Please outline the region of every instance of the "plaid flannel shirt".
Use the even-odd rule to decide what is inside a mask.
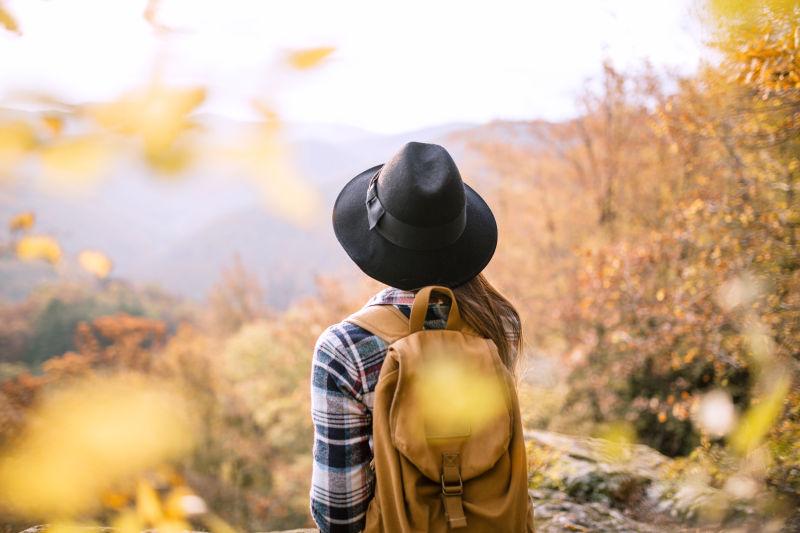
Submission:
[[[310,494],[311,513],[321,532],[359,532],[363,530],[367,508],[374,492],[374,474],[369,466],[373,457],[372,444],[372,415],[375,388],[386,353],[387,345],[383,340],[360,327],[343,321],[328,328],[321,334],[314,349],[311,386],[311,413],[315,432],[312,482]],[[408,317],[416,293],[392,288],[387,288],[372,297],[366,305],[394,305]],[[432,303],[429,308],[425,326],[429,328],[444,328],[449,305]]]

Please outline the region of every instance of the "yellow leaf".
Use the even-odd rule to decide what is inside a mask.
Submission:
[[[208,530],[212,533],[236,533],[236,529],[235,529],[218,516],[214,514],[208,514],[203,518],[203,522]]]
[[[89,135],[80,137],[64,138],[59,139],[40,150],[40,153],[44,174],[52,183],[69,186],[78,185],[86,185],[94,182],[107,171],[112,159],[111,147],[106,139],[99,135]]]
[[[145,481],[140,480],[137,486],[136,501],[136,512],[140,519],[147,524],[154,525],[160,522],[163,518],[160,500],[156,492],[150,484]]]
[[[127,494],[114,490],[109,490],[102,495],[101,499],[104,506],[113,509],[121,509],[127,506],[129,502],[129,497]]]
[[[16,254],[19,259],[27,261],[42,260],[46,261],[52,264],[58,263],[62,255],[62,251],[60,246],[56,240],[48,236],[38,235],[40,236],[28,236],[21,239],[16,246]]]
[[[0,171],[13,166],[30,150],[35,146],[36,142],[35,134],[33,129],[29,124],[19,121],[2,124],[0,124]]]
[[[747,411],[731,437],[731,446],[739,453],[744,455],[752,451],[760,445],[763,439],[769,431],[782,409],[784,400],[789,390],[790,379],[783,374],[771,388],[771,392],[757,404],[751,406]]]
[[[443,428],[444,432],[457,431],[460,427],[482,428],[505,410],[505,394],[502,385],[495,376],[488,375],[477,368],[439,353],[425,362],[425,367],[419,374],[419,381],[413,390],[420,402],[422,415],[425,419],[435,421],[436,428]]]
[[[188,120],[188,115],[205,100],[205,90],[199,87],[181,88],[168,87],[160,85],[154,85],[145,89],[127,94],[115,102],[98,105],[89,112],[100,125],[111,130],[137,137],[142,141],[146,153],[150,154],[169,149],[174,141],[183,133],[194,125]]]
[[[258,99],[255,99],[251,102],[253,107],[261,116],[263,120],[263,125],[266,130],[271,131],[278,131],[282,126],[282,122],[277,112],[268,104],[262,100]]]
[[[194,157],[194,151],[186,144],[179,141],[162,149],[148,150],[145,153],[145,159],[152,169],[166,175],[174,175],[179,174],[188,168],[192,162]]]
[[[113,267],[113,262],[104,254],[102,252],[90,250],[84,250],[79,254],[78,259],[79,263],[83,269],[101,279],[107,278]]]
[[[145,525],[141,520],[136,513],[131,510],[122,510],[114,519],[112,523],[113,530],[122,533],[140,533],[145,529]]]
[[[54,115],[46,115],[41,118],[43,124],[50,133],[54,135],[59,135],[63,131],[64,123],[63,119],[61,117]]]
[[[264,173],[258,183],[262,190],[264,200],[268,208],[277,214],[301,226],[308,226],[318,211],[318,207],[320,203],[319,192],[296,173],[290,163],[282,159],[275,159],[266,163],[264,167]]]
[[[663,301],[665,297],[665,293],[664,289],[659,289],[656,293],[656,298],[659,302]]]
[[[320,212],[321,196],[317,188],[306,181],[296,167],[290,146],[280,135],[280,123],[275,115],[266,120],[260,129],[252,135],[243,139],[231,152],[232,156],[240,160],[245,171],[260,189],[267,209],[300,226],[308,226],[315,220],[315,216]]]
[[[154,529],[160,533],[185,533],[191,530],[190,526],[185,521],[181,520],[176,520],[166,519],[154,524]]]
[[[610,424],[601,430],[598,436],[602,439],[602,450],[611,461],[620,461],[629,458],[631,446],[636,442],[636,432],[631,424],[623,421],[618,421]]]
[[[9,228],[12,232],[17,231],[23,231],[31,229],[35,222],[35,214],[30,211],[20,213],[12,217],[9,222]]]
[[[19,35],[21,32],[18,24],[16,20],[6,8],[0,3],[0,25],[10,32],[15,33]]]
[[[135,375],[106,376],[68,383],[46,393],[28,419],[33,421],[6,450],[0,461],[0,497],[6,509],[17,516],[40,520],[55,517],[71,518],[85,515],[99,508],[105,492],[164,463],[181,457],[190,450],[195,429],[188,418],[190,406],[183,397],[162,383]],[[151,490],[141,488],[137,493],[137,509],[142,512],[142,518],[161,519],[160,507],[155,509]]]
[[[160,0],[148,0],[143,16],[156,32],[161,33],[168,33],[172,31],[171,29],[157,20],[157,17],[160,5]]]
[[[335,49],[334,47],[319,47],[315,48],[292,51],[288,54],[287,61],[294,68],[300,70],[310,69],[316,67],[322,63]]]

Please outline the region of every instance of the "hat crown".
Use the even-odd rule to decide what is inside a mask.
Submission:
[[[389,213],[406,223],[424,227],[434,227],[448,222],[459,216],[464,210],[466,201],[463,182],[459,170],[447,150],[440,145],[414,142],[408,142],[381,168],[377,183],[377,192],[381,202]]]

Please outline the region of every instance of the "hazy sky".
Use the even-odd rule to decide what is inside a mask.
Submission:
[[[692,0],[405,0],[396,2],[329,0],[161,0],[159,20],[179,31],[160,39],[142,17],[145,0],[7,0],[7,6],[21,24],[21,38],[0,30],[0,105],[11,102],[16,92],[31,89],[48,92],[70,101],[107,99],[147,81],[158,64],[171,82],[207,84],[211,93],[204,110],[240,118],[251,116],[250,103],[254,97],[273,103],[288,120],[349,124],[380,132],[395,132],[447,122],[484,121],[496,118],[562,118],[573,113],[575,96],[584,79],[596,74],[605,55],[624,67],[647,57],[656,65],[693,70],[703,49]],[[338,50],[322,68],[309,73],[290,73],[278,67],[280,54],[289,48],[332,45]]]

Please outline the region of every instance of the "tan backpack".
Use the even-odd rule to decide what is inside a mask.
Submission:
[[[365,532],[444,532],[454,529],[473,532],[533,532],[533,511],[527,488],[527,463],[518,402],[513,378],[500,359],[494,342],[478,335],[461,321],[457,303],[451,289],[432,285],[418,291],[409,320],[393,305],[369,306],[346,319],[390,343],[375,391],[373,414],[373,465],[376,478],[375,495],[367,510]],[[423,329],[431,291],[446,293],[451,302],[446,329]],[[476,418],[462,415],[465,408],[481,415]],[[430,393],[437,383],[443,385],[439,395]],[[483,404],[498,406],[487,411]],[[454,419],[449,413],[462,410]],[[430,376],[438,372],[439,376],[431,381]]]

